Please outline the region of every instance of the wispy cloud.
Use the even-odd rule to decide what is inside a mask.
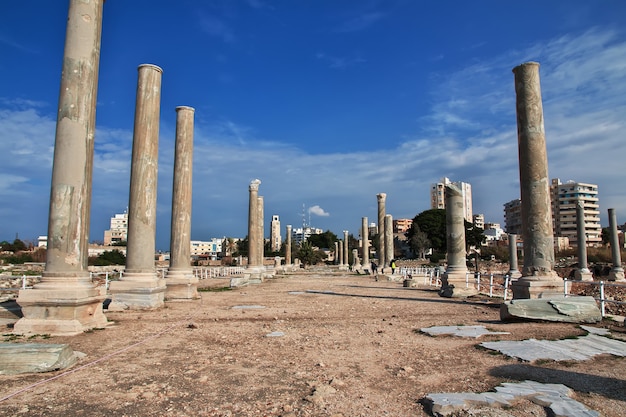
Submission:
[[[199,17],[201,29],[208,34],[215,37],[219,38],[223,41],[227,43],[235,42],[236,38],[232,27],[223,20],[211,15],[205,14],[200,14],[200,17]]]
[[[344,32],[344,33],[361,31],[366,29],[370,27],[385,17],[385,14],[377,11],[369,12],[362,13],[347,20],[337,27],[336,30],[338,32]]]
[[[324,53],[320,52],[316,54],[316,58],[328,64],[329,68],[336,69],[343,69],[359,64],[366,62],[366,60],[357,55],[351,56],[346,56],[340,57],[328,55]]]

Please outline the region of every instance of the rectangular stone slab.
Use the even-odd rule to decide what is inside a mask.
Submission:
[[[66,344],[16,343],[0,343],[0,375],[11,375],[25,373],[33,373],[48,372],[66,368],[76,364],[77,358],[70,346]]]

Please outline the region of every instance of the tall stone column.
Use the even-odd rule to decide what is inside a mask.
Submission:
[[[257,209],[258,201],[258,191],[261,181],[255,178],[249,185],[249,202],[248,225],[248,269],[258,267],[258,207]]]
[[[368,221],[368,217],[362,217],[361,238],[362,236],[362,265],[363,269],[370,270],[369,251],[369,238]]]
[[[292,229],[292,225],[287,225],[286,228],[285,259],[285,265],[291,265],[292,261],[291,258],[292,256],[291,249]]]
[[[578,280],[589,281],[593,281],[593,277],[592,274],[588,268],[587,257],[587,246],[584,213],[584,205],[583,201],[577,201],[576,208],[577,236],[578,261],[579,267],[575,272],[575,278]]]
[[[109,310],[117,311],[129,309],[133,310],[158,308],[163,306],[166,287],[165,280],[157,276],[155,266],[157,193],[160,102],[162,71],[158,66],[147,64],[139,65],[131,167],[126,268],[120,281],[113,281],[110,286],[112,297]]]
[[[339,253],[339,266],[342,267],[344,266],[344,256],[343,245],[343,241],[339,240],[341,241],[338,241],[339,250],[338,255]]]
[[[455,184],[447,184],[445,188],[446,224],[447,254],[448,266],[442,278],[442,288],[439,295],[446,297],[464,297],[476,294],[478,291],[474,288],[473,279],[467,285],[466,278],[468,271],[466,263],[466,249],[463,201],[462,191]]]
[[[352,250],[353,260],[353,268],[355,269],[359,269],[361,265],[360,262],[359,256],[358,249],[354,249]]]
[[[103,6],[104,0],[71,0],[69,6],[57,118],[48,223],[48,244],[46,264],[41,282],[32,289],[20,291],[17,301],[24,316],[14,324],[13,333],[25,334],[75,335],[90,329],[106,326],[107,321],[102,309],[102,303],[105,297],[92,283],[87,268],[96,107]]]
[[[198,278],[194,276],[191,264],[191,251],[190,247],[191,237],[192,183],[193,153],[194,123],[194,111],[193,107],[180,106],[175,109],[177,114],[176,127],[175,156],[173,179],[170,250],[170,263],[166,278],[167,291],[165,295],[167,299],[195,299],[199,298],[197,289],[198,285]]]
[[[344,262],[346,266],[350,266],[349,259],[349,244],[348,231],[344,229],[343,233],[344,237]]]
[[[256,264],[263,268],[264,268],[264,211],[264,198],[259,195],[257,203],[257,219],[258,227],[256,232],[257,234],[257,243],[258,247],[257,252],[257,259]]]
[[[608,210],[609,221],[610,241],[612,256],[613,266],[608,277],[610,281],[623,281],[625,278],[624,270],[622,266],[620,249],[617,228],[617,222],[615,210],[613,207]]]
[[[339,246],[339,242],[335,241],[335,262],[333,262],[337,265],[340,265],[339,259],[340,257]]]
[[[517,240],[517,234],[508,234],[509,252],[509,260],[510,268],[508,272],[509,276],[513,279],[517,279],[521,277],[521,273],[518,269],[518,263]]]
[[[524,263],[522,271],[522,277],[512,284],[513,299],[526,298],[545,298],[553,294],[562,294],[563,282],[552,268],[555,262],[549,176],[539,75],[539,64],[535,62],[528,62],[514,68],[515,81],[520,179],[521,211],[523,229]]]
[[[391,214],[385,214],[384,224],[385,242],[384,246],[385,250],[385,261],[389,264],[394,258],[394,251],[393,228],[393,220]]]
[[[377,253],[379,264],[380,272],[383,273],[387,259],[386,261],[385,257],[386,254],[385,249],[385,228],[384,221],[386,213],[386,194],[384,193],[377,194],[378,210],[378,241],[379,245]]]

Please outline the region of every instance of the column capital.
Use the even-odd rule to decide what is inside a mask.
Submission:
[[[259,188],[260,183],[261,185],[261,180],[257,179],[255,179],[250,182],[249,189],[251,191],[260,189]]]
[[[386,198],[386,193],[380,193],[376,195],[379,202],[385,202]]]

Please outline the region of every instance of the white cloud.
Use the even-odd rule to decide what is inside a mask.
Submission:
[[[308,208],[308,213],[311,214],[322,217],[326,217],[330,216],[330,213],[327,212],[322,208],[318,205],[316,205]]]

